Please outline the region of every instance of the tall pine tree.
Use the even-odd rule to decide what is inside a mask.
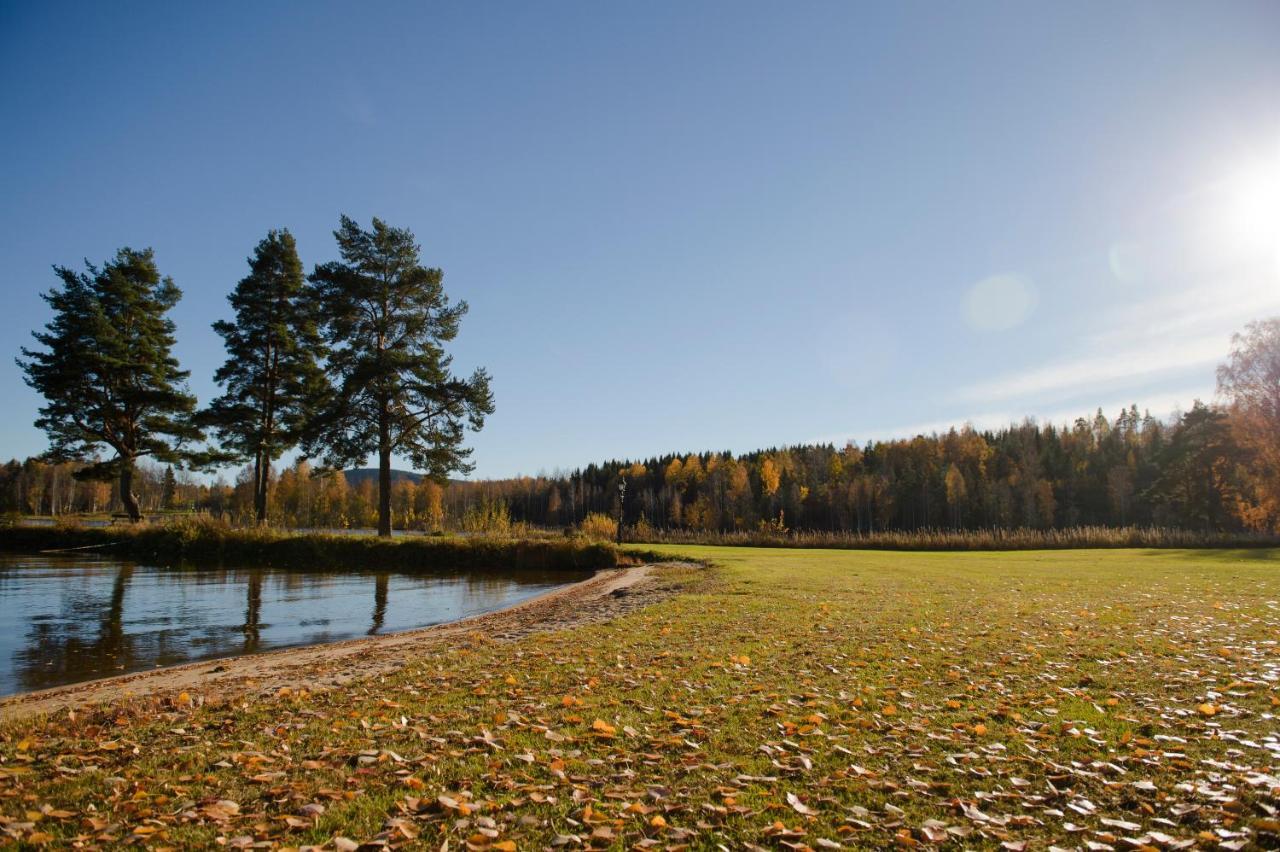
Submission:
[[[494,408],[487,372],[478,368],[468,379],[453,376],[444,345],[455,338],[466,302],[451,305],[442,285],[442,271],[420,265],[420,250],[411,231],[390,227],[376,217],[369,232],[344,215],[335,234],[342,260],[318,266],[312,275],[322,307],[324,337],[332,349],[326,369],[336,384],[330,402],[314,423],[306,444],[308,456],[323,453],[326,466],[339,467],[361,464],[368,455],[377,454],[379,471],[378,535],[391,535],[390,464],[392,453],[408,456],[414,467],[442,483],[454,471],[470,471],[469,450],[462,447],[465,426],[477,431]]]
[[[86,263],[86,273],[55,266],[61,284],[42,296],[55,312],[45,331],[32,334],[47,351],[23,350],[19,363],[28,384],[46,398],[36,423],[50,438],[49,458],[92,462],[75,474],[79,479],[118,480],[123,508],[135,522],[142,516],[132,484],[136,461],[144,456],[175,465],[194,459],[187,446],[203,437],[193,420],[197,400],[186,390],[187,371],[181,370],[171,351],[174,341],[174,324],[166,315],[182,295],[170,277],[161,278],[151,250],[122,249],[100,268]],[[102,449],[114,451],[114,457],[102,460]]]
[[[320,405],[326,384],[317,362],[323,348],[316,320],[315,302],[306,282],[294,239],[288,230],[270,231],[248,260],[250,272],[227,298],[235,311],[235,321],[215,321],[213,328],[222,337],[229,357],[214,377],[226,389],[199,418],[218,435],[225,461],[252,461],[254,505],[258,524],[266,521],[271,462],[297,444],[314,406]]]

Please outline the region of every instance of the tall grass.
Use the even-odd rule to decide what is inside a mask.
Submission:
[[[209,519],[189,519],[159,525],[143,524],[127,527],[89,528],[68,524],[51,527],[16,526],[0,528],[0,551],[37,552],[54,550],[100,554],[163,565],[190,564],[261,565],[293,569],[339,570],[382,569],[407,571],[469,569],[593,570],[618,566],[628,558],[611,544],[568,537],[532,539],[484,537],[408,537],[388,539],[355,535],[295,534],[269,529],[235,528]]]
[[[770,547],[903,550],[1016,550],[1090,548],[1213,548],[1280,547],[1280,536],[1264,533],[1200,532],[1176,528],[1079,526],[1070,528],[1042,530],[1026,528],[1012,529],[890,531],[864,533],[850,532],[796,531],[783,533],[766,530],[719,532],[645,529],[643,538],[631,536],[631,529],[624,532],[625,540],[656,544],[695,544]]]

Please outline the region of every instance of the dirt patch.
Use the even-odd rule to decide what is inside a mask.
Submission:
[[[630,568],[603,570],[588,579],[502,610],[444,624],[393,634],[193,663],[27,693],[0,701],[0,718],[7,721],[88,705],[184,691],[228,699],[248,693],[273,693],[284,687],[319,691],[399,669],[406,661],[460,637],[478,634],[500,641],[512,641],[535,632],[550,631],[609,620],[675,594],[679,586],[661,579],[661,565],[646,565]]]

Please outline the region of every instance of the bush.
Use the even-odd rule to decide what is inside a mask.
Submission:
[[[580,525],[581,532],[588,539],[600,541],[613,541],[617,534],[617,521],[602,513],[588,513]]]
[[[461,527],[464,532],[504,535],[509,533],[511,529],[511,521],[508,506],[504,501],[484,499],[479,503],[467,507],[461,519]]]

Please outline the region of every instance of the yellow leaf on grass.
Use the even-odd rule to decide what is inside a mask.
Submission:
[[[612,736],[616,734],[616,728],[603,720],[597,718],[592,724],[592,729],[597,732],[605,736]]]
[[[1197,711],[1202,715],[1209,717],[1214,715],[1218,712],[1218,708],[1210,703],[1206,702],[1201,704],[1197,707]]]

